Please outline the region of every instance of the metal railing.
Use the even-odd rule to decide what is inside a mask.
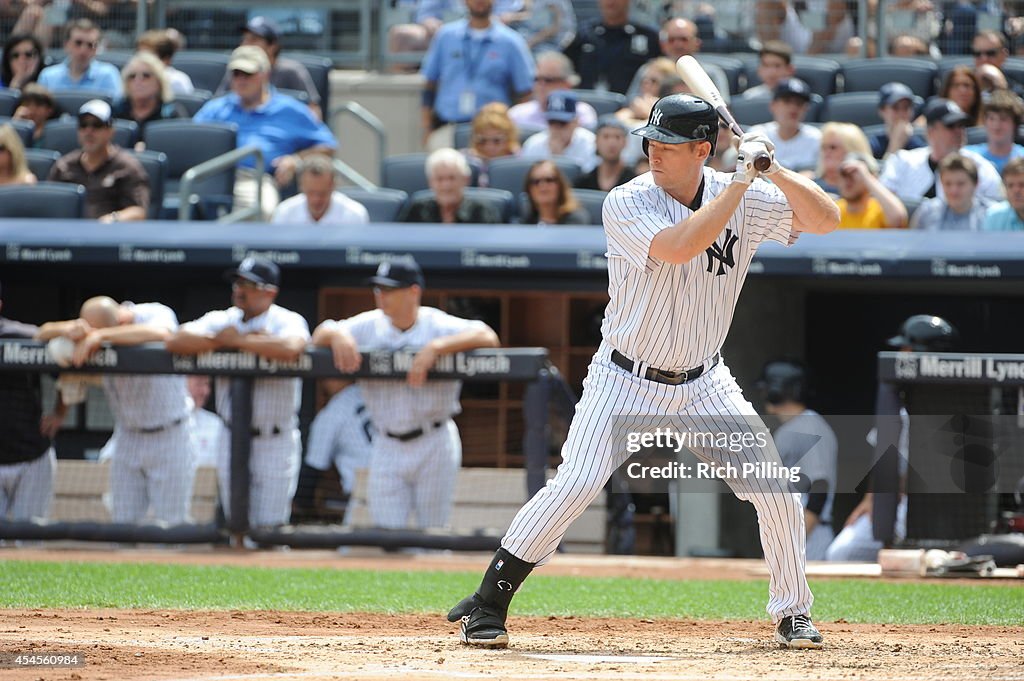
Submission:
[[[262,194],[262,179],[265,169],[265,165],[262,151],[254,145],[248,145],[215,157],[188,169],[182,176],[179,187],[179,202],[178,217],[179,221],[191,221],[193,205],[200,199],[200,195],[193,191],[193,185],[207,178],[223,172],[233,172],[237,163],[250,155],[255,158],[256,196],[254,205],[243,209],[235,209],[217,220],[221,223],[232,223],[255,218],[261,216]]]
[[[378,156],[378,164],[382,163],[387,154],[387,130],[380,118],[356,101],[348,101],[330,110],[328,117],[329,124],[333,124],[336,117],[346,114],[350,114],[369,128],[374,134],[377,140]],[[345,178],[364,189],[375,189],[376,186],[348,165],[336,159],[335,166],[339,173]]]

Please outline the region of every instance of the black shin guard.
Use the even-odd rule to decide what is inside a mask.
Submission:
[[[523,561],[516,557],[504,548],[499,548],[491,562],[476,593],[484,603],[499,608],[502,612],[506,612],[514,595],[533,569],[535,564]]]

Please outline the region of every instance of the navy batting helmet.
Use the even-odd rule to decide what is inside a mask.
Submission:
[[[708,141],[711,145],[710,155],[714,155],[717,141],[719,116],[710,103],[691,94],[674,94],[659,99],[653,107],[647,125],[632,132],[644,138],[642,145],[645,156],[648,152],[648,139],[668,144],[679,144],[697,141]]]
[[[942,352],[952,350],[959,340],[959,335],[955,327],[943,318],[931,315],[915,315],[906,319],[901,326],[899,334],[889,339],[887,343],[890,347],[899,348],[909,347],[914,351],[923,351]]]
[[[757,385],[764,395],[765,400],[773,405],[791,401],[805,404],[807,400],[807,374],[802,364],[792,360],[777,360],[766,363],[762,371],[762,375]]]

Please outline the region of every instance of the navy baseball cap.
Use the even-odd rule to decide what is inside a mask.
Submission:
[[[812,99],[809,85],[804,81],[798,78],[787,78],[779,82],[773,92],[773,99],[777,99],[790,96],[799,97],[808,102]]]
[[[409,257],[401,260],[387,261],[380,263],[374,276],[368,279],[367,283],[373,286],[394,289],[408,288],[415,284],[424,289],[425,284],[422,272],[418,264],[413,258]]]
[[[914,94],[912,90],[904,84],[899,82],[890,82],[883,85],[879,90],[879,107],[895,105],[898,101],[909,100],[916,107],[920,106],[922,101],[920,97]]]
[[[599,118],[596,130],[599,131],[603,128],[614,128],[619,130],[626,134],[630,133],[628,127],[617,117],[611,114],[607,114]]]
[[[276,23],[264,16],[255,16],[240,28],[240,32],[249,32],[266,40],[271,43],[276,43],[279,39],[280,31]]]
[[[569,91],[565,90],[553,91],[548,97],[545,115],[547,121],[555,121],[568,122],[576,119],[576,115],[577,97]]]
[[[240,278],[261,285],[279,287],[280,281],[280,270],[274,262],[262,258],[248,257],[239,262],[238,267],[225,273],[225,278],[229,280]]]
[[[948,127],[963,126],[967,126],[970,120],[968,116],[956,103],[944,98],[935,98],[928,102],[925,107],[923,114],[928,124],[940,123]]]

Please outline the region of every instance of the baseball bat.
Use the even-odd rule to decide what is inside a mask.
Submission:
[[[719,90],[696,59],[688,54],[679,58],[676,63],[676,71],[692,93],[710,103],[717,113],[737,137],[742,137],[743,131],[727,106]],[[771,164],[771,158],[766,154],[758,154],[754,160],[754,167],[761,172],[767,170]]]

